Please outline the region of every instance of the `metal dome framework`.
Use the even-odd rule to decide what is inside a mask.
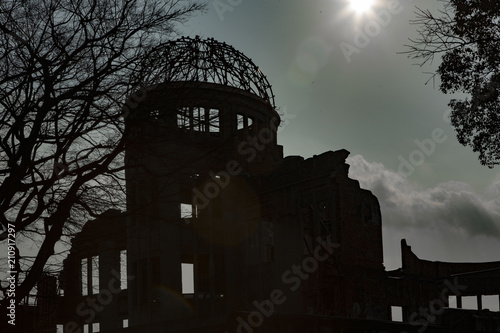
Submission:
[[[228,44],[219,42],[213,39],[201,39],[197,36],[196,38],[183,37],[177,40],[169,42],[162,48],[161,53],[151,59],[157,67],[158,62],[162,65],[159,75],[166,82],[184,81],[207,82],[238,88],[254,94],[269,102],[274,109],[275,106],[274,94],[270,84],[265,76],[255,64],[245,55]]]

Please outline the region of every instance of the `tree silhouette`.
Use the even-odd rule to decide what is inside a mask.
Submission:
[[[7,243],[7,228],[15,229],[18,243],[15,249],[15,276],[18,281],[16,303],[26,297],[46,268],[47,261],[54,253],[54,248],[61,237],[77,230],[83,221],[113,207],[125,207],[122,156],[124,147],[123,130],[123,118],[147,93],[146,86],[154,84],[154,68],[147,67],[145,59],[177,33],[176,27],[193,15],[204,9],[204,5],[193,0],[120,0],[26,0],[0,2],[0,122],[0,220],[2,227],[0,241]],[[19,247],[19,242],[37,238],[40,247],[32,258]],[[0,289],[3,293],[2,310],[6,304],[6,287],[3,283]]]
[[[451,99],[449,105],[451,109],[451,122],[457,132],[457,138],[462,145],[472,147],[473,151],[479,153],[480,163],[491,168],[500,163],[500,106],[499,102],[500,74],[500,2],[496,0],[444,0],[444,8],[437,17],[428,10],[417,9],[416,19],[411,22],[417,26],[418,37],[410,40],[406,53],[422,65],[432,62],[436,56],[440,55],[442,61],[433,75],[440,78],[440,90],[444,93],[464,92],[471,98],[459,99]]]

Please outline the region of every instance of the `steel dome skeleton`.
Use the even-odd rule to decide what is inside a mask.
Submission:
[[[267,79],[257,66],[245,55],[228,44],[219,42],[211,38],[206,39],[183,37],[177,40],[169,42],[161,49],[152,54],[147,60],[153,67],[161,66],[156,79],[161,82],[174,82],[179,81],[190,82],[209,82],[241,89],[254,94],[269,102],[274,109],[275,107],[274,93]]]

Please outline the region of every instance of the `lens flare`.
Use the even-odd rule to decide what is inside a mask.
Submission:
[[[375,0],[349,0],[350,5],[350,9],[352,10],[357,14],[362,14],[367,12],[370,11],[373,5]]]

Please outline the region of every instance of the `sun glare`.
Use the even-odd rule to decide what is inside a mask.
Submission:
[[[357,14],[362,14],[368,12],[372,7],[374,3],[374,0],[349,0],[350,4],[350,8]]]

